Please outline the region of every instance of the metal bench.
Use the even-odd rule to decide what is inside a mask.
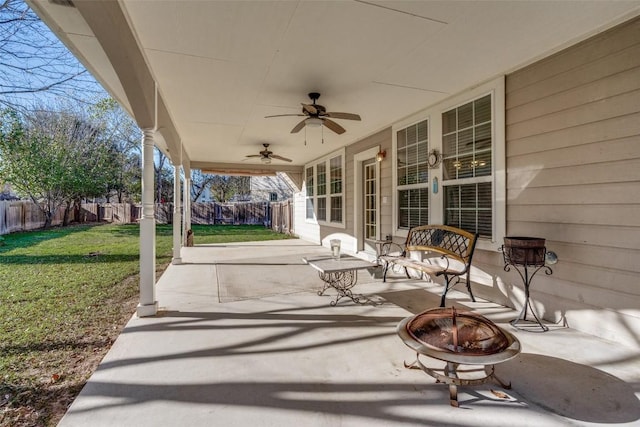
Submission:
[[[478,234],[453,227],[444,225],[425,225],[411,228],[406,239],[404,246],[393,243],[385,243],[380,258],[384,263],[383,281],[386,282],[387,271],[391,266],[396,265],[403,267],[407,278],[411,278],[407,269],[411,268],[420,272],[436,276],[444,276],[445,284],[442,294],[440,307],[444,307],[447,292],[453,287],[462,281],[461,277],[466,276],[466,286],[471,300],[475,302],[470,283],[470,268]],[[417,260],[410,257],[411,251],[432,252],[440,255],[437,259]],[[394,247],[399,248],[398,255],[391,255]]]

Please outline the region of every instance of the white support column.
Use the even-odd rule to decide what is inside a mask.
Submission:
[[[140,221],[140,300],[137,309],[138,317],[152,316],[157,313],[158,303],[155,298],[155,286],[156,278],[155,271],[156,263],[155,248],[156,244],[155,239],[154,190],[154,129],[143,129],[142,148],[142,217]]]
[[[181,186],[180,165],[174,165],[174,200],[173,223],[173,255],[172,264],[181,264],[182,262],[181,256],[182,240],[182,225],[181,202]]]
[[[184,235],[186,239],[186,232],[191,229],[191,177],[187,174],[185,174],[184,187],[184,220],[185,228]]]

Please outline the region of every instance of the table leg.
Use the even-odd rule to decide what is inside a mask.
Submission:
[[[352,293],[351,289],[357,282],[357,270],[350,270],[348,271],[329,273],[319,273],[320,278],[324,283],[323,289],[317,293],[322,296],[328,287],[334,288],[337,292],[336,299],[330,303],[331,306],[335,306],[339,300],[345,297],[350,298],[354,303],[359,303],[359,298]]]
[[[331,288],[331,282],[328,276],[328,274],[319,272],[320,279],[322,280],[324,284],[322,289],[316,293],[320,296],[324,295],[324,293],[330,286]]]

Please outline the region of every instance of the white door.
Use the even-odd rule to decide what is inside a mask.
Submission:
[[[379,147],[373,147],[369,149],[354,155],[354,211],[354,226],[353,231],[355,235],[353,250],[357,252],[365,252],[370,259],[375,259],[376,255],[376,245],[374,241],[380,238],[380,214],[379,209],[380,187],[379,177],[380,175],[380,163],[375,160],[376,156],[380,149]]]
[[[362,219],[364,240],[376,240],[378,235],[378,216],[377,212],[378,200],[377,165],[374,159],[363,163],[363,198],[362,202],[363,210],[363,217]]]

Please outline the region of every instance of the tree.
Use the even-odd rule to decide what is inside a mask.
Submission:
[[[67,204],[66,221],[70,208],[84,197],[94,197],[107,193],[110,182],[110,178],[115,172],[113,168],[116,151],[113,146],[103,139],[98,129],[78,113],[71,110],[64,110],[56,112],[41,110],[27,116],[21,116],[14,111],[6,111],[2,114],[0,124],[0,179],[10,183],[18,194],[26,196],[39,206],[45,217],[45,228],[50,226],[54,214],[63,204]]]
[[[27,195],[38,205],[45,215],[45,228],[50,226],[53,214],[64,201],[62,194],[62,175],[61,160],[62,150],[47,141],[40,140],[37,136],[29,133],[24,124],[15,112],[10,111],[3,114],[0,132],[0,156],[3,160],[0,164],[0,177],[11,184],[16,192],[21,195]]]
[[[215,200],[219,202],[225,202],[233,200],[231,199],[242,200],[248,200],[250,193],[250,177],[244,176],[234,176],[214,175],[211,186],[211,192]]]
[[[99,124],[102,137],[111,143],[116,151],[116,155],[114,161],[117,165],[116,172],[112,177],[112,182],[110,188],[111,192],[105,195],[107,201],[114,194],[118,203],[140,201],[141,189],[141,131],[133,120],[117,103],[113,98],[103,98],[90,108],[90,116],[93,121]]]
[[[71,53],[49,30],[23,0],[0,0],[0,81],[0,105],[21,111],[31,110],[35,93],[41,97],[45,94],[53,98],[73,99],[80,102],[86,102],[88,95],[96,95],[104,92],[93,78]]]
[[[194,202],[198,202],[198,200],[215,180],[215,175],[203,173],[201,170],[195,169],[191,171],[191,186],[190,190],[191,194],[191,200]]]
[[[155,198],[157,202],[164,203],[173,200],[173,170],[169,163],[169,159],[155,146],[154,166],[155,186],[156,195]]]

